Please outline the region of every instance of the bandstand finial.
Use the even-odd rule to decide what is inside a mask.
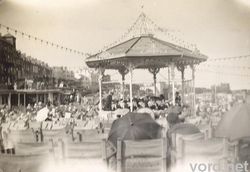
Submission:
[[[143,1],[144,0],[142,0],[140,4],[140,8],[141,12],[140,16],[142,17],[146,17],[145,13],[144,12],[144,6],[145,8]]]
[[[141,8],[142,13],[143,12],[144,6],[142,3]]]

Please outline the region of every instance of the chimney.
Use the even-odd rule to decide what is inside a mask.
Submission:
[[[12,35],[8,33],[9,34],[7,34],[3,36],[4,40],[5,40],[9,43],[16,49],[16,38]]]

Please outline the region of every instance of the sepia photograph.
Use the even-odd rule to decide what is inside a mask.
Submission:
[[[250,172],[250,0],[45,0],[0,0],[0,172],[149,172]]]

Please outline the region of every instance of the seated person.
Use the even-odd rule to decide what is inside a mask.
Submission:
[[[200,126],[204,126],[208,125],[210,121],[206,113],[207,112],[201,112],[200,115],[200,119],[199,124]]]
[[[112,109],[112,100],[113,92],[110,92],[106,99],[104,107],[105,112],[106,111],[111,111]]]
[[[200,133],[201,132],[198,127],[190,123],[183,123],[182,121],[177,114],[170,112],[167,117],[168,124],[169,126],[169,130],[167,132],[167,137],[170,145],[170,147],[172,143],[171,138],[172,140],[172,135],[173,133],[185,135]]]

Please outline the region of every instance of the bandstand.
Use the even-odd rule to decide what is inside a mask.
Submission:
[[[190,67],[192,71],[192,97],[193,101],[192,105],[194,109],[195,103],[195,66],[207,60],[207,56],[203,55],[197,50],[191,50],[157,38],[152,34],[142,34],[128,40],[115,45],[108,48],[94,55],[89,56],[85,61],[88,67],[98,69],[99,75],[99,109],[102,110],[102,79],[104,75],[105,69],[118,70],[122,77],[122,81],[121,92],[124,93],[125,83],[125,75],[129,73],[130,79],[130,111],[133,111],[132,101],[133,97],[132,93],[133,75],[133,71],[136,69],[146,69],[153,75],[154,85],[155,93],[156,91],[156,85],[157,75],[162,68],[170,68],[171,73],[172,101],[173,106],[175,103],[175,71],[176,67],[181,73],[182,83],[182,101],[185,103],[184,96],[185,68]]]

